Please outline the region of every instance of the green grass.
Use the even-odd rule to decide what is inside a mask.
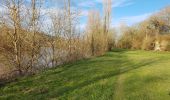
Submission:
[[[170,100],[170,53],[166,52],[158,52],[142,51],[138,51],[114,50],[114,52],[109,52],[103,56],[81,61],[71,64],[64,65],[58,68],[49,70],[41,73],[37,75],[28,77],[22,78],[15,82],[6,85],[0,88],[0,99],[4,99],[13,100],[17,99],[22,100],[38,100],[36,99],[43,100],[82,100]]]

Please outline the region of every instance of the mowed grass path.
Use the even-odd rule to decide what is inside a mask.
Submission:
[[[71,64],[64,65],[58,68],[49,70],[41,73],[37,75],[28,77],[22,78],[15,82],[0,87],[0,99],[5,100],[5,99],[14,100],[58,100],[170,100],[170,53],[164,52],[137,51],[130,51],[123,50],[119,51],[107,52],[104,56],[94,58],[86,60],[79,61],[75,63]]]

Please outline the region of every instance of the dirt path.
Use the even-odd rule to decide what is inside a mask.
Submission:
[[[125,100],[123,99],[124,97],[124,85],[123,85],[125,77],[124,75],[120,75],[119,77],[118,75],[117,83],[115,88],[115,92],[114,95],[113,100]]]

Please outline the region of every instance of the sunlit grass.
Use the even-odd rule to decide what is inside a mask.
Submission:
[[[103,56],[85,60],[80,61],[70,64],[64,65],[58,68],[49,70],[41,73],[37,75],[23,78],[15,82],[6,85],[0,88],[0,99],[26,99],[30,100],[35,99],[43,99],[50,100],[48,99],[71,100],[170,100],[170,53],[166,52],[161,52],[139,51],[115,50],[113,52],[109,52]]]

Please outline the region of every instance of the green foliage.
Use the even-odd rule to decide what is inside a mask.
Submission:
[[[71,64],[67,64],[55,69],[51,69],[33,76],[22,78],[15,82],[10,83],[0,88],[0,99],[10,99],[14,100],[18,99],[22,100],[29,99],[27,100],[35,99],[33,100],[43,99],[47,100],[51,99],[68,100],[169,100],[170,98],[169,91],[170,93],[170,66],[169,68],[170,62],[170,53],[164,52],[157,52],[135,51],[130,51],[122,49],[115,49],[111,52],[109,52],[104,55],[96,58],[83,60]]]

